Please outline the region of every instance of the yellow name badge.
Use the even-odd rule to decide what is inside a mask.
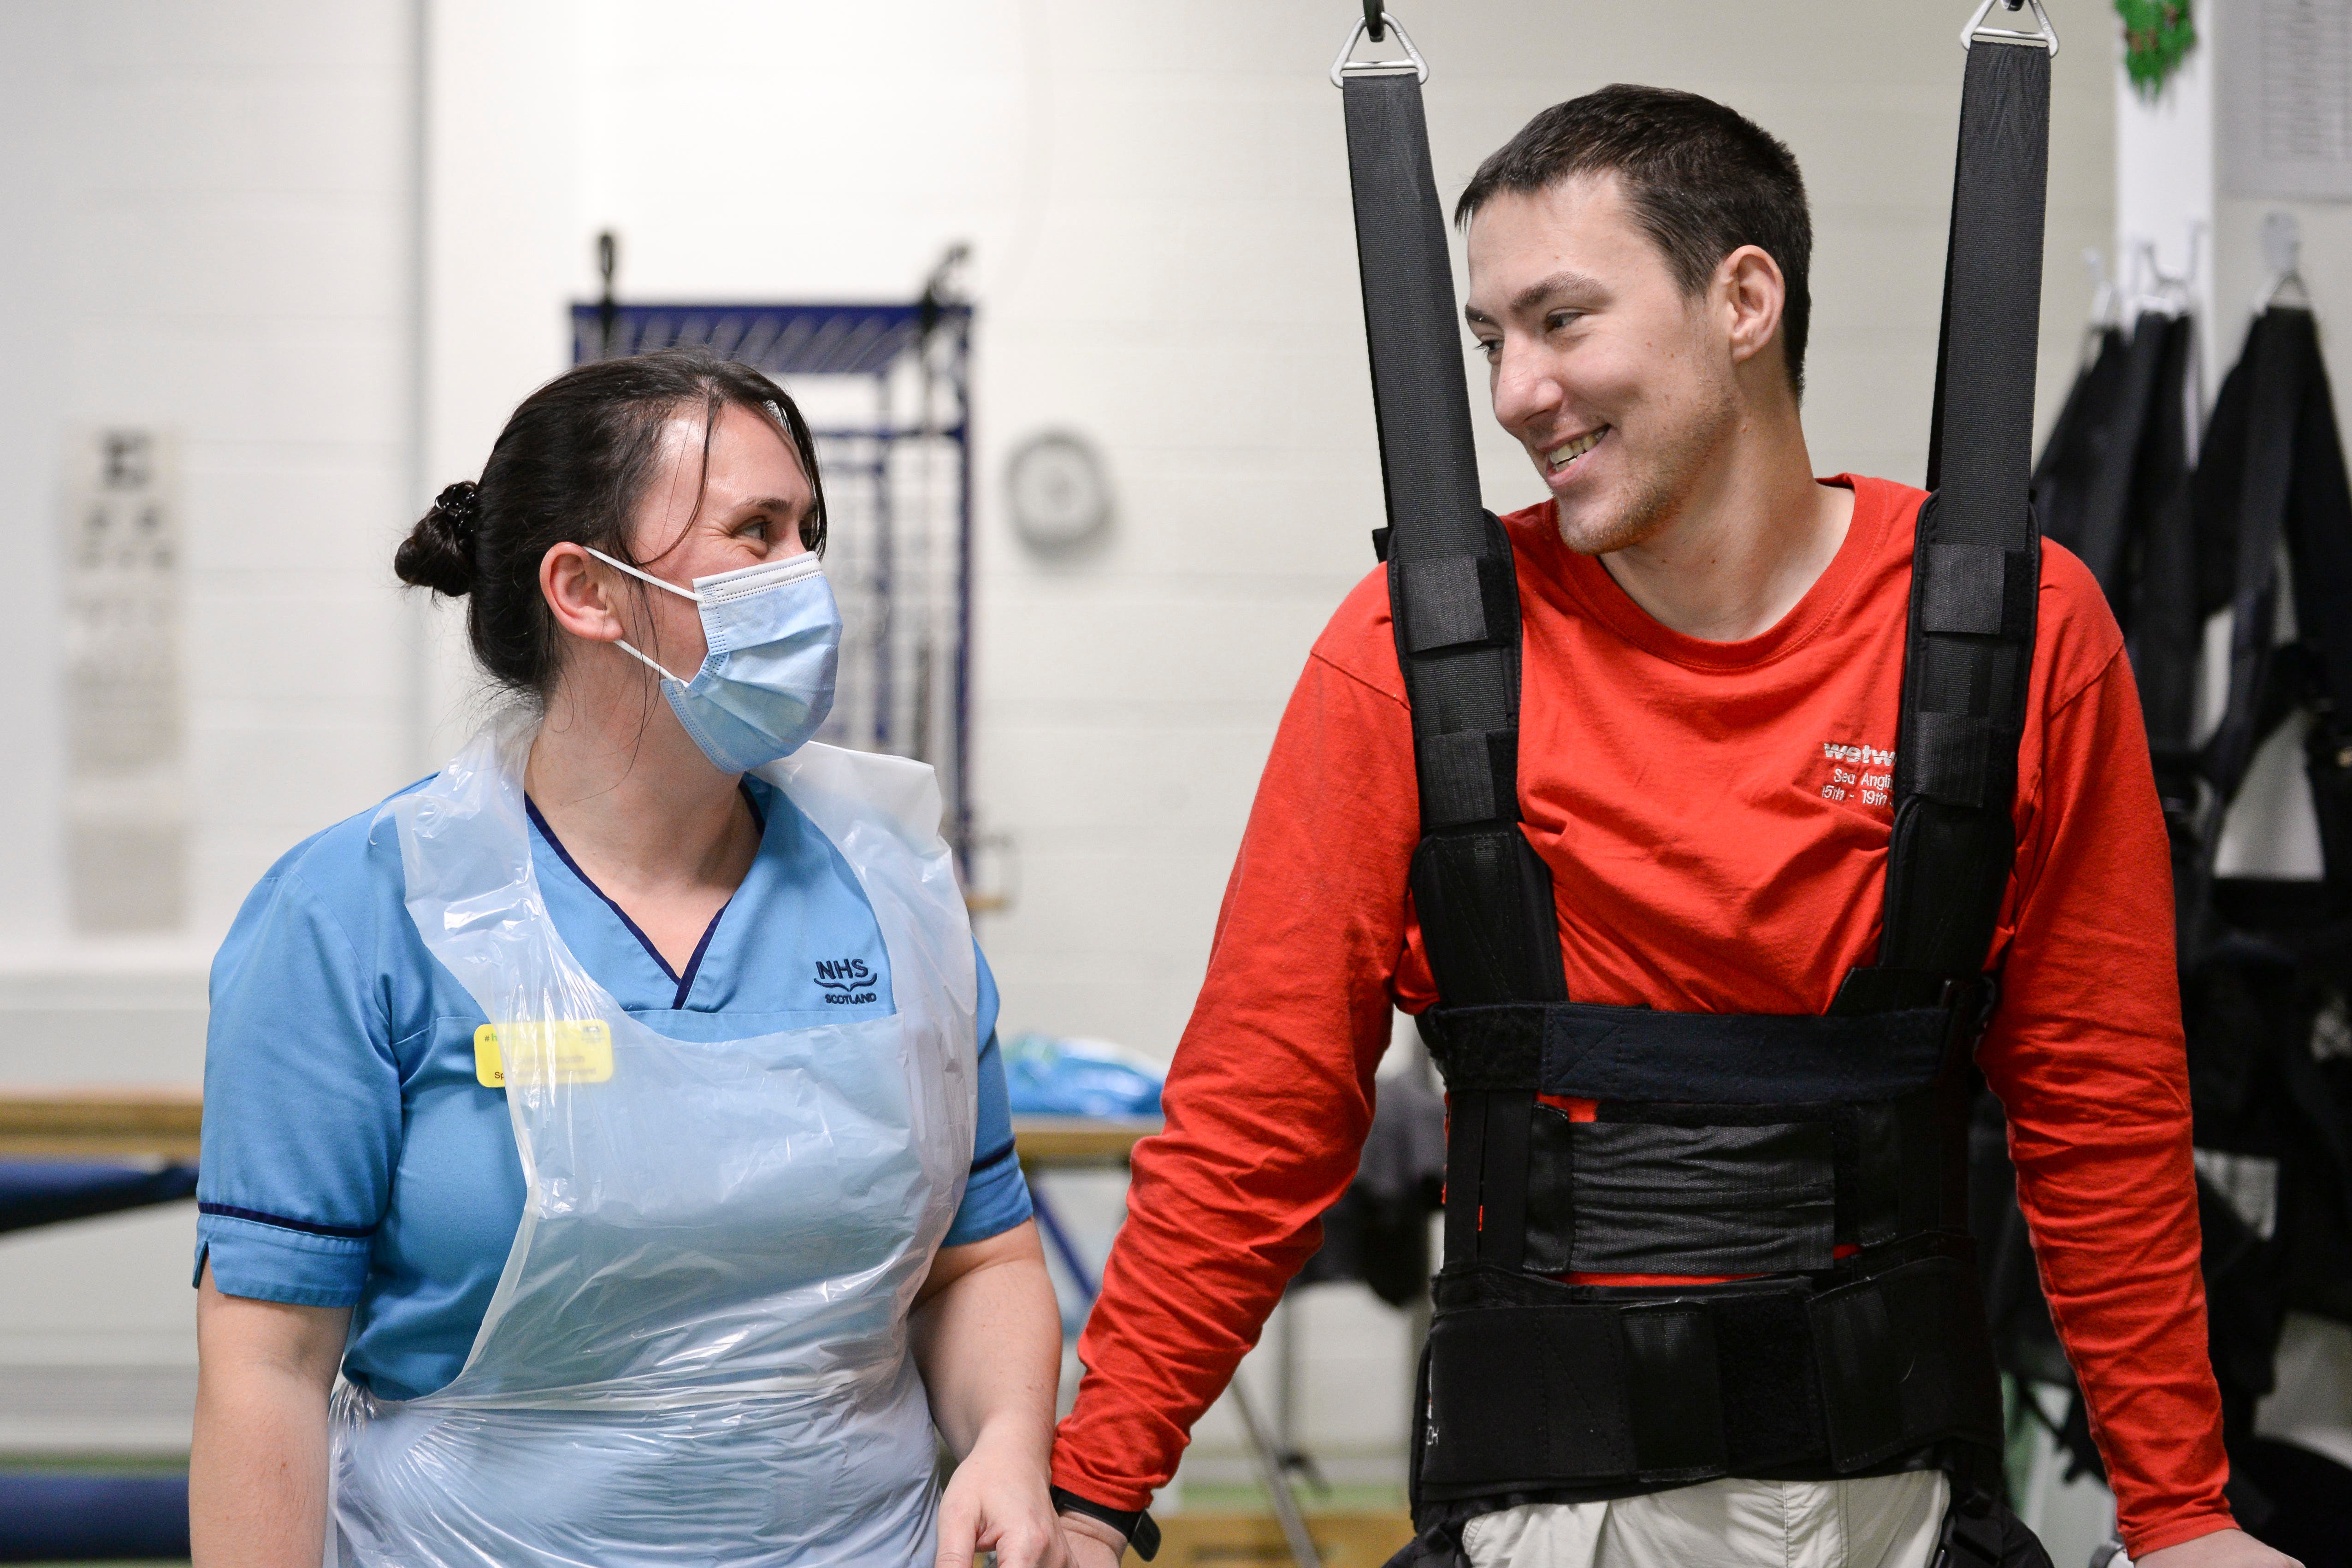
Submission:
[[[614,1068],[614,1052],[609,1025],[600,1019],[483,1025],[474,1032],[477,1080],[488,1087],[503,1089],[509,1082],[506,1060],[500,1047],[501,1030],[513,1047],[519,1080],[528,1083],[601,1083],[612,1079]]]

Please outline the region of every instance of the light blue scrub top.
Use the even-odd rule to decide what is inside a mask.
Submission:
[[[525,1189],[504,1094],[477,1081],[473,1038],[485,1016],[452,973],[429,954],[407,913],[397,833],[389,824],[372,837],[373,807],[302,843],[272,868],[246,901],[212,968],[195,1276],[209,1259],[218,1289],[234,1296],[354,1310],[343,1372],[382,1398],[416,1398],[450,1382],[468,1354],[519,1226]],[[532,809],[532,859],[553,924],[581,963],[631,1016],[671,1038],[719,1041],[890,1014],[893,1006],[885,946],[862,889],[841,855],[777,789],[745,780],[763,835],[753,864],[681,973],[674,973],[618,907],[585,879]],[[979,1112],[970,1184],[945,1244],[977,1242],[1027,1220],[1032,1208],[1013,1145],[1004,1077],[994,1035],[999,996],[984,959],[979,965]]]

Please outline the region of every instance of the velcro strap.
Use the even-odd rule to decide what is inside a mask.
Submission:
[[[1808,1303],[1819,1364],[1827,1444],[1836,1469],[1849,1473],[1918,1446],[1926,1435],[1958,1436],[1997,1446],[2001,1429],[1998,1388],[1990,1375],[1963,1375],[1975,1367],[1991,1370],[1991,1348],[1972,1271],[1953,1257],[1923,1258],[1878,1277],[1822,1293]]]
[[[1986,799],[1997,736],[1990,719],[1972,714],[1938,711],[1922,709],[1910,715],[1911,781],[1916,794],[1958,807],[1981,808],[1989,805]]]
[[[1448,826],[1517,816],[1517,730],[1441,732],[1422,737],[1416,742],[1424,816],[1432,826]]]
[[[1611,1478],[1636,1469],[1628,1398],[1626,1356],[1613,1308],[1566,1305],[1483,1308],[1438,1316],[1428,1341],[1428,1426],[1421,1458],[1424,1487]]]
[[[1996,546],[1937,542],[1928,544],[1923,566],[1920,626],[1928,633],[2022,637],[2032,626],[2032,595],[2038,590],[2036,555],[2032,550],[2005,550]]]
[[[1750,1300],[1778,1313],[1789,1333],[1743,1332],[1741,1304],[1694,1300],[1494,1307],[1439,1313],[1429,1339],[1429,1434],[1422,1457],[1422,1482],[1432,1489],[1618,1481],[1685,1481],[1827,1456],[1801,1304],[1778,1295]],[[1751,1411],[1768,1418],[1753,1428],[1741,1425]],[[1797,1421],[1770,1418],[1773,1411],[1798,1413]]]
[[[1429,1337],[1429,1420],[1420,1480],[1433,1497],[1560,1484],[1684,1482],[1769,1467],[1815,1468],[1824,1476],[1849,1473],[1907,1450],[1954,1439],[1998,1447],[2000,1436],[1997,1379],[1970,1270],[1957,1258],[1934,1256],[1816,1296],[1801,1290],[1685,1295],[1660,1300],[1441,1308]]]
[[[1895,1100],[1843,1105],[1833,1114],[1837,1152],[1839,1240],[1870,1247],[1937,1228],[1941,1221],[1944,1139],[1937,1119],[1937,1097],[1932,1089]]]
[[[1618,1319],[1627,1362],[1631,1449],[1644,1480],[1696,1479],[1723,1474],[1731,1460],[1723,1409],[1725,1384],[1713,1312],[1696,1301],[1669,1301],[1629,1307]]]
[[[1503,645],[1516,635],[1516,581],[1510,559],[1486,555],[1453,555],[1399,563],[1406,648],[1415,654],[1460,646]]]
[[[1520,1089],[1604,1100],[1777,1105],[1894,1099],[1932,1085],[1943,1062],[1951,1015],[1942,1006],[1854,1016],[1700,1014],[1570,1003],[1531,1003],[1437,1007],[1422,1016],[1422,1031],[1450,1091]],[[1530,1063],[1530,1040],[1540,1041]]]

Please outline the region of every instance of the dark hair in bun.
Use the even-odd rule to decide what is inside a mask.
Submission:
[[[394,554],[394,569],[403,583],[468,600],[468,638],[483,669],[508,686],[545,696],[555,675],[562,644],[538,581],[541,563],[552,545],[574,542],[629,562],[628,530],[654,469],[663,423],[681,410],[699,405],[713,423],[727,405],[737,405],[777,426],[789,440],[811,485],[815,503],[801,531],[810,550],[822,551],[825,529],[824,497],[812,433],[791,397],[758,371],[696,349],[670,349],[581,365],[539,388],[517,408],[495,443],[479,481],[460,481],[445,488]]]
[[[445,488],[394,554],[394,571],[404,583],[455,597],[468,594],[475,578],[474,556],[479,510],[479,489],[473,481],[464,479]]]

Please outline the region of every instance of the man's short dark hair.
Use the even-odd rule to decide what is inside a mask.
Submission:
[[[1617,83],[1547,109],[1481,164],[1457,203],[1454,220],[1463,226],[1498,193],[1531,194],[1579,174],[1617,174],[1637,220],[1658,247],[1686,296],[1703,291],[1722,258],[1743,245],[1755,245],[1772,257],[1787,282],[1781,335],[1790,384],[1801,394],[1810,313],[1809,274],[1811,224],[1801,174],[1788,146],[1732,109],[1688,91]]]

